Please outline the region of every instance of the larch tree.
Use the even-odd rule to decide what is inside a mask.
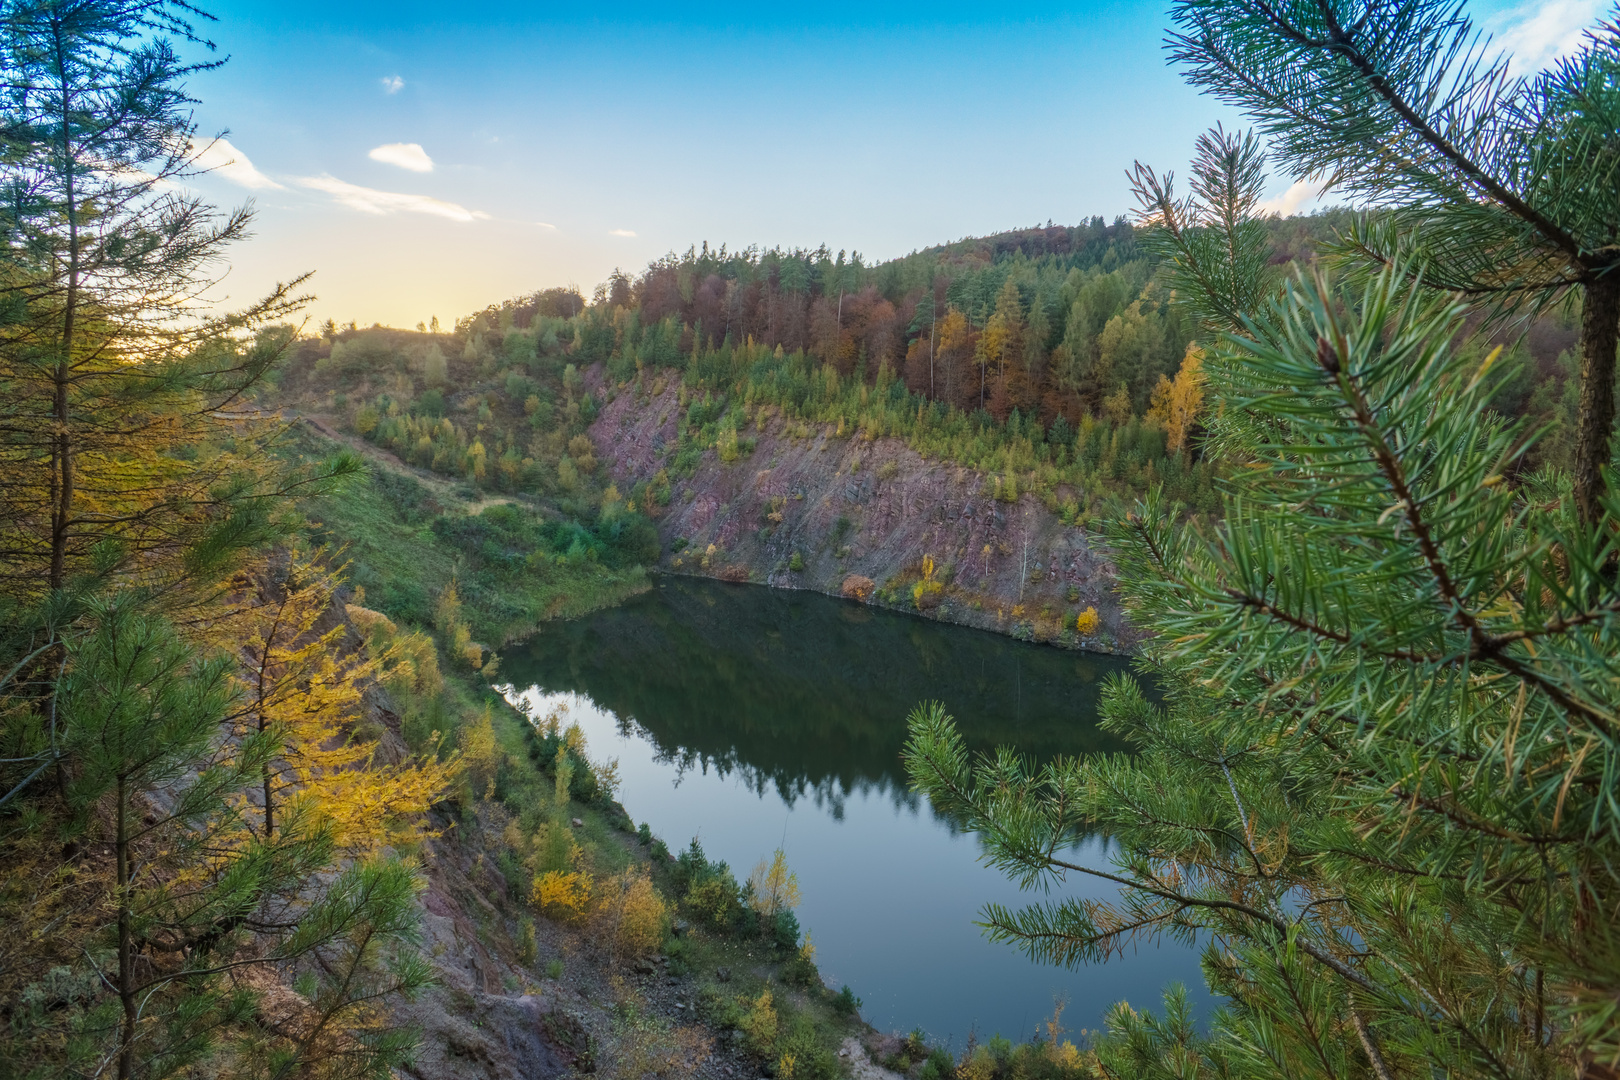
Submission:
[[[380,739],[359,734],[363,687],[373,681],[388,683],[396,659],[386,647],[377,657],[347,646],[348,626],[336,618],[335,599],[342,584],[341,573],[294,549],[256,574],[254,599],[236,621],[241,643],[238,702],[228,722],[237,733],[251,732],[277,739],[277,752],[261,766],[258,833],[268,839],[275,834],[278,810],[294,799],[330,827],[337,850],[352,855],[367,855],[388,844],[416,837],[423,814],[448,790],[460,766],[455,757],[433,754],[391,762],[379,758]]]
[[[284,751],[278,728],[223,741],[219,733],[239,698],[232,657],[222,653],[200,656],[166,620],[143,611],[140,594],[127,590],[109,603],[94,603],[84,619],[89,631],[72,642],[55,699],[73,769],[55,832],[71,846],[106,850],[111,872],[104,888],[96,858],[71,859],[54,873],[9,879],[4,904],[9,919],[28,928],[37,957],[6,956],[8,973],[48,965],[41,978],[21,987],[2,1050],[24,1077],[96,1076],[110,1068],[122,1079],[184,1075],[205,1065],[248,1076],[385,1076],[411,1050],[411,1032],[382,1029],[377,1005],[385,997],[411,994],[429,982],[430,972],[414,947],[418,874],[399,859],[337,860],[335,818],[310,800],[292,802],[273,837],[265,835],[246,810],[266,767]],[[37,802],[6,843],[7,864],[33,850],[51,807]],[[55,903],[46,921],[18,905],[17,891],[42,878],[54,882]],[[245,988],[267,978],[295,978],[302,993],[277,997],[273,1006]],[[310,888],[311,878],[330,874],[323,887]]]
[[[800,901],[801,893],[796,874],[789,870],[783,849],[777,848],[769,861],[761,860],[750,874],[748,883],[751,889],[750,903],[763,919],[774,920],[781,913],[795,908]]]
[[[1203,404],[1205,378],[1202,370],[1203,352],[1197,345],[1189,346],[1174,380],[1161,375],[1150,400],[1148,417],[1162,424],[1167,432],[1166,449],[1172,452],[1179,452],[1187,448],[1188,440]]]

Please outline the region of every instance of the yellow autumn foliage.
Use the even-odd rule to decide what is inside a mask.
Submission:
[[[475,794],[487,799],[493,797],[498,770],[503,756],[494,733],[490,706],[486,704],[479,716],[462,729],[459,740],[465,770]]]
[[[748,1004],[748,1008],[738,1025],[748,1045],[755,1053],[764,1054],[775,1044],[778,1028],[778,1016],[774,1006],[771,990],[767,986],[758,997]]]
[[[265,768],[258,811],[260,835],[273,834],[287,803],[296,797],[330,825],[339,849],[350,854],[367,854],[386,844],[408,841],[423,835],[422,814],[444,795],[460,766],[455,757],[440,761],[435,752],[391,763],[378,758],[379,740],[359,730],[362,687],[370,679],[387,677],[386,661],[345,649],[346,625],[341,622],[323,631],[316,627],[330,613],[342,574],[294,550],[283,565],[263,568],[238,620],[243,629],[238,676],[242,705],[230,719],[239,734],[277,732],[283,746],[280,757]]]
[[[591,898],[591,879],[588,873],[580,870],[562,871],[546,871],[536,878],[532,887],[531,902],[548,916],[569,921],[576,920],[585,914]]]
[[[1202,368],[1203,352],[1197,345],[1189,345],[1178,373],[1173,381],[1161,375],[1151,395],[1147,417],[1163,425],[1167,433],[1166,449],[1175,452],[1185,448],[1188,436],[1203,405],[1205,378]]]
[[[1058,1044],[1049,1044],[1047,1050],[1048,1056],[1052,1063],[1065,1072],[1079,1072],[1084,1062],[1083,1056],[1077,1046],[1072,1041],[1064,1040]]]
[[[964,1061],[957,1066],[955,1073],[957,1080],[992,1080],[995,1072],[996,1061],[994,1056],[987,1047],[981,1045],[974,1048]]]
[[[1100,618],[1094,606],[1088,606],[1084,611],[1080,612],[1076,619],[1076,631],[1083,636],[1088,636],[1096,633],[1100,625]]]
[[[663,940],[669,909],[655,888],[646,868],[633,868],[597,883],[597,905],[591,919],[593,927],[608,943],[617,956],[642,956],[656,949]]]
[[[368,653],[380,668],[378,679],[388,691],[398,697],[410,695],[428,699],[437,698],[444,686],[435,644],[429,635],[420,631],[402,631],[382,613],[351,602],[344,607],[347,619],[365,640]]]
[[[778,847],[769,863],[762,860],[750,874],[749,883],[752,887],[751,906],[761,915],[767,918],[774,918],[779,912],[796,907],[801,899],[800,888],[795,874],[789,871],[783,850]]]
[[[471,639],[471,632],[461,614],[462,607],[455,581],[452,577],[435,604],[434,624],[442,636],[446,652],[452,659],[473,670],[479,670],[484,666],[483,647]]]

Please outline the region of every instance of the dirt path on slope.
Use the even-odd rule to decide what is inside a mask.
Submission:
[[[469,499],[459,492],[468,485],[411,465],[385,448],[376,445],[356,435],[344,432],[336,427],[336,419],[328,415],[304,414],[285,408],[280,413],[289,422],[301,422],[326,438],[358,454],[371,465],[414,479],[428,489],[441,504],[474,517],[488,507],[519,502],[513,496],[480,493],[479,498]]]

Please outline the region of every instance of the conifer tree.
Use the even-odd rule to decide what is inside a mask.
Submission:
[[[291,334],[263,326],[295,303],[288,286],[242,315],[200,318],[188,304],[206,287],[208,266],[247,226],[245,210],[220,217],[179,185],[197,152],[183,79],[210,66],[182,63],[172,42],[202,48],[187,19],[206,18],[187,4],[112,0],[21,0],[0,6],[0,232],[0,655],[0,999],[8,1003],[0,1059],[8,1077],[239,1075],[384,1076],[408,1054],[412,1034],[380,1025],[380,1001],[422,987],[429,973],[414,949],[416,869],[391,857],[343,858],[374,847],[340,835],[346,821],[299,798],[283,803],[273,830],[254,820],[252,793],[302,746],[311,767],[292,773],[301,787],[361,784],[356,758],[331,759],[363,670],[332,651],[337,642],[321,635],[272,648],[269,687],[287,689],[290,667],[321,685],[274,701],[317,706],[304,715],[271,714],[265,724],[243,725],[242,622],[242,572],[290,527],[291,495],[355,471],[352,458],[300,475],[255,452],[272,431],[253,422],[243,396],[282,351]],[[299,990],[271,1001],[253,989],[281,981]]]
[[[139,0],[18,0],[0,7],[0,145],[4,158],[0,236],[4,237],[4,272],[0,282],[0,457],[0,573],[20,589],[59,589],[109,540],[130,560],[187,547],[194,566],[144,567],[148,576],[216,570],[220,561],[268,537],[268,504],[284,491],[245,454],[184,457],[175,450],[206,439],[250,439],[242,396],[285,349],[287,333],[254,333],[297,308],[297,281],[281,286],[245,311],[198,319],[194,302],[227,245],[245,236],[252,217],[247,207],[222,215],[183,187],[201,149],[184,84],[187,76],[215,67],[218,61],[186,62],[175,52],[175,39],[207,52],[192,26],[199,13],[188,4]]]
[[[1344,236],[1341,249],[1369,271],[1396,266],[1413,281],[1463,294],[1498,317],[1574,302],[1581,306],[1581,364],[1573,497],[1588,527],[1601,516],[1602,470],[1610,464],[1620,319],[1620,166],[1615,133],[1620,130],[1620,23],[1611,20],[1589,32],[1583,47],[1545,72],[1521,78],[1474,28],[1461,0],[1178,0],[1172,10],[1171,50],[1193,83],[1251,115],[1288,171],[1298,178],[1314,177],[1377,208]],[[1242,258],[1230,261],[1234,280],[1252,277]],[[1233,163],[1252,162],[1256,151],[1244,147]]]
[[[1028,887],[1051,886],[1069,874],[1095,875],[1120,885],[1119,899],[986,908],[984,926],[1039,959],[1069,965],[1108,959],[1137,937],[1165,933],[1204,944],[1204,977],[1229,1002],[1202,1036],[1173,992],[1163,1019],[1117,1007],[1091,1065],[1101,1076],[1354,1077],[1613,1077],[1620,1068],[1620,816],[1613,797],[1620,723],[1620,598],[1613,579],[1620,507],[1610,489],[1578,501],[1579,478],[1521,468],[1532,434],[1489,413],[1497,373],[1453,345],[1475,308],[1469,294],[1423,288],[1425,251],[1398,252],[1383,269],[1336,285],[1323,273],[1276,287],[1244,252],[1263,173],[1246,137],[1215,134],[1200,147],[1204,206],[1178,237],[1171,225],[1195,216],[1145,182],[1145,212],[1207,324],[1228,331],[1209,347],[1204,369],[1217,414],[1210,446],[1236,462],[1224,523],[1205,532],[1179,526],[1155,494],[1109,529],[1127,611],[1150,638],[1139,665],[1160,690],[1152,701],[1133,679],[1115,680],[1103,701],[1103,725],[1136,743],[1137,755],[1033,765],[1008,749],[973,761],[939,705],[914,712],[907,761],[915,786],[982,836],[991,861]],[[1118,841],[1110,869],[1080,864],[1071,845],[1096,829]]]

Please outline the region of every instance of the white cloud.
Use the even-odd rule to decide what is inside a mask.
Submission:
[[[1321,193],[1326,185],[1322,181],[1307,179],[1295,181],[1287,190],[1271,199],[1263,201],[1257,205],[1256,210],[1261,214],[1275,214],[1285,217],[1295,214],[1307,203],[1315,200]]]
[[[284,189],[282,185],[261,173],[242,152],[225,139],[219,137],[199,150],[196,144],[192,144],[191,149],[196,155],[194,161],[196,167],[250,189]]]
[[[296,181],[301,186],[329,194],[341,205],[375,215],[384,215],[396,212],[420,213],[460,222],[489,219],[488,213],[469,210],[457,204],[421,195],[381,191],[348,183],[327,174],[318,177],[300,178]]]
[[[616,237],[634,238],[638,235],[634,231],[625,229],[614,229],[609,231],[608,235]]]
[[[1493,34],[1493,45],[1512,56],[1514,74],[1529,75],[1550,67],[1556,60],[1577,50],[1583,43],[1583,32],[1598,23],[1607,0],[1529,0],[1489,20],[1487,27]]]
[[[393,75],[384,77],[379,80],[386,94],[392,95],[396,93],[404,87],[405,82],[399,75]]]
[[[551,231],[557,231],[557,227],[553,224],[544,222],[535,222],[535,225],[543,229]]]
[[[433,171],[434,165],[430,157],[419,143],[393,143],[375,147],[369,153],[369,157],[373,160],[393,165],[410,171],[425,173]]]

